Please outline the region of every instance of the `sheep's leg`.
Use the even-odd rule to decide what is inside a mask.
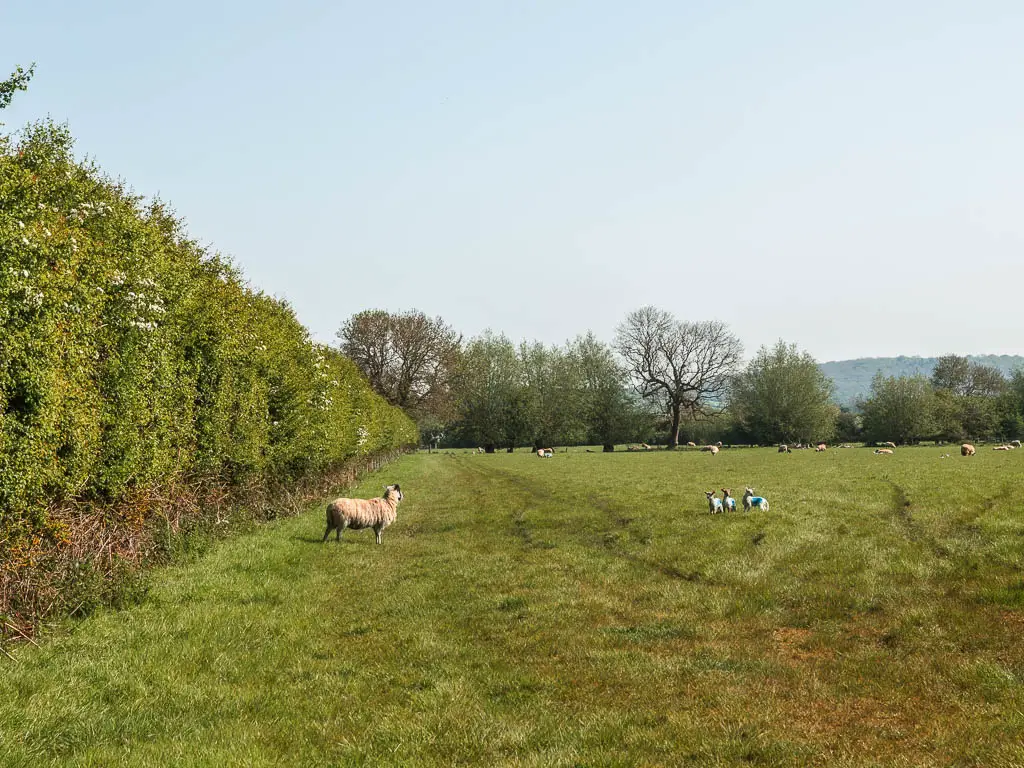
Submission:
[[[376,542],[379,546],[382,542],[382,536],[383,526],[374,526],[374,529],[376,537]]]
[[[343,520],[337,527],[336,544],[340,544],[340,542],[343,530],[347,527],[347,521]]]
[[[328,523],[322,540],[322,544],[326,542],[333,527],[330,523]]]

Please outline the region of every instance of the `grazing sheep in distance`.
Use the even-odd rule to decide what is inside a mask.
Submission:
[[[714,514],[719,513],[723,511],[723,505],[721,500],[714,496],[714,491],[705,492],[709,506],[709,513]]]
[[[975,455],[976,451],[975,446],[966,443],[961,445],[961,455],[966,457]]]
[[[780,453],[790,453],[791,451],[788,445],[786,444],[781,444],[778,449],[779,454]]]
[[[894,454],[894,451],[886,448],[887,449],[876,449],[873,454],[880,455],[890,455]]]
[[[719,448],[715,445],[702,446],[701,451],[704,452],[709,452],[713,455],[717,455]]]
[[[769,504],[767,499],[753,495],[755,489],[747,487],[742,499],[745,512],[750,512],[752,508],[757,508],[763,511],[769,511]]]
[[[894,449],[897,447],[895,443],[890,441],[885,442],[881,443],[881,445],[889,448]]]
[[[537,450],[538,457],[545,458],[549,458],[553,457],[553,449],[549,448],[542,448]]]
[[[341,534],[347,527],[356,530],[373,527],[378,545],[382,543],[382,531],[396,520],[397,504],[404,498],[398,483],[384,487],[384,497],[369,499],[338,498],[327,505],[326,515],[327,519],[327,527],[322,541],[326,542],[331,530],[337,530],[336,543],[340,543]]]
[[[722,488],[721,490],[723,494],[722,505],[726,511],[736,511],[736,500],[731,495],[731,489]]]
[[[688,447],[696,447],[696,445],[694,442],[690,441],[686,443],[687,448]]]
[[[815,446],[815,452],[823,452],[827,450],[827,445],[824,443],[820,443]]]
[[[1021,448],[1022,444],[1020,440],[1014,440],[1010,441],[1011,446],[1012,445],[1016,448]]]

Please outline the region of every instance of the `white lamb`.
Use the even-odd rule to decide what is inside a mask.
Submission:
[[[709,506],[709,510],[711,514],[721,513],[723,510],[722,500],[715,497],[713,490],[712,491],[705,492]]]
[[[356,530],[372,527],[376,535],[376,544],[382,544],[382,531],[396,520],[397,504],[404,498],[398,483],[384,487],[384,497],[369,499],[338,498],[327,505],[326,516],[327,527],[323,539],[325,543],[332,530],[337,530],[336,543],[340,543],[342,533],[347,527]]]
[[[767,499],[759,496],[754,496],[754,489],[747,487],[742,499],[744,512],[750,512],[752,508],[756,508],[766,512],[769,511],[769,504]]]

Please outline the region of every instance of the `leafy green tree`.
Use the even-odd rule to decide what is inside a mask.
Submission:
[[[514,447],[521,441],[527,439],[530,431],[526,385],[521,363],[515,346],[506,336],[488,331],[469,342],[459,357],[453,377],[453,390],[459,422],[459,428],[463,438],[483,446],[491,453],[497,446]]]
[[[547,347],[540,343],[528,344],[524,342],[520,347],[519,354],[526,385],[529,429],[533,446],[540,447],[579,443],[584,433],[581,410],[581,385],[578,371],[571,358],[565,351],[556,346]]]
[[[939,357],[930,379],[936,391],[936,435],[944,439],[985,438],[1000,435],[1011,422],[1006,422],[1006,406],[1002,399],[1012,388],[1000,370],[992,366],[972,362],[966,357],[953,355]]]
[[[975,396],[994,397],[1005,391],[1008,385],[1005,377],[1000,370],[992,366],[971,362],[967,357],[955,355],[946,355],[938,358],[931,377],[931,383],[936,390],[947,390],[960,397],[971,397]]]
[[[836,429],[836,439],[842,442],[854,442],[861,440],[863,429],[863,420],[860,414],[848,408],[841,408],[837,418]]]
[[[626,389],[626,373],[618,363],[611,349],[589,332],[576,338],[569,346],[568,354],[577,371],[577,379],[580,390],[578,401],[579,405],[579,420],[584,424],[585,440],[588,444],[602,445],[605,451],[612,451],[617,443],[642,439],[650,428],[649,419],[641,404],[636,401]]]
[[[835,431],[839,409],[831,400],[834,388],[832,381],[822,373],[815,359],[808,353],[799,351],[796,346],[779,341],[773,348],[761,347],[743,372],[734,379],[729,396],[730,409],[753,442],[764,443],[821,440],[831,439]]]
[[[923,376],[899,377],[885,377],[879,372],[872,381],[871,396],[860,403],[863,419],[865,438],[876,441],[892,441],[902,444],[912,443],[934,434],[935,393],[929,380]]]
[[[25,91],[34,73],[34,64],[29,66],[28,70],[24,70],[21,66],[17,66],[15,70],[9,78],[0,82],[0,109],[4,109],[9,105],[17,91]]]

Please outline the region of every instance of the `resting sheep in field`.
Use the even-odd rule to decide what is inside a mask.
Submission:
[[[537,450],[537,456],[543,458],[552,458],[554,453],[552,448],[542,448]]]
[[[1013,446],[1005,445],[998,446],[994,446],[992,450],[999,451],[1009,451],[1014,449]]]
[[[827,445],[824,443],[818,443],[815,448],[815,452],[823,452],[827,450]]]
[[[751,488],[746,488],[742,501],[745,512],[750,512],[752,508],[756,508],[766,512],[769,511],[769,504],[767,499],[753,495],[755,489]]]
[[[961,455],[966,457],[975,455],[976,451],[975,446],[966,443],[961,445]]]
[[[709,506],[709,512],[712,514],[716,514],[723,511],[723,504],[721,500],[714,496],[714,491],[705,492]]]
[[[894,454],[894,451],[886,448],[887,449],[876,449],[873,454],[880,455],[890,455]]]
[[[895,443],[890,441],[885,442],[881,443],[881,445],[889,448],[894,449],[897,447]]]
[[[779,454],[780,453],[790,453],[791,451],[788,445],[786,444],[781,444],[778,449]]]
[[[337,530],[336,543],[340,543],[341,534],[347,527],[356,530],[373,527],[378,545],[382,543],[382,531],[396,520],[397,505],[404,498],[398,483],[386,486],[383,497],[368,499],[339,498],[328,504],[326,512],[327,526],[323,539],[325,543],[332,530]]]

